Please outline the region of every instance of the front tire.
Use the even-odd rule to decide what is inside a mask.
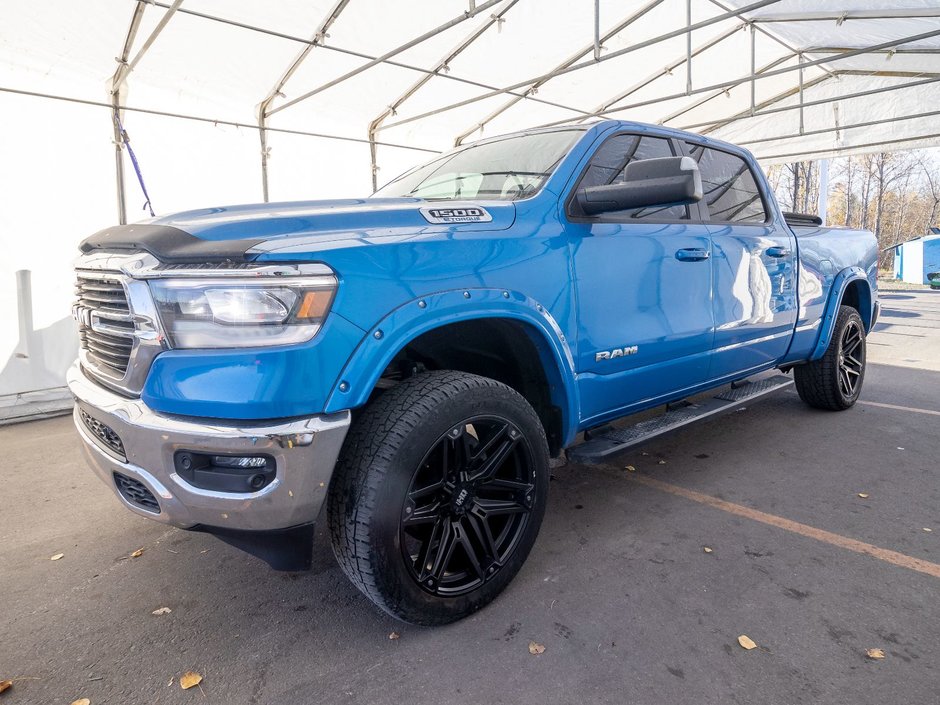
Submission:
[[[519,571],[536,539],[545,510],[549,472],[547,440],[537,415],[527,401],[512,389],[494,380],[460,372],[440,371],[420,374],[385,392],[363,411],[348,435],[330,488],[329,523],[335,555],[346,575],[377,606],[401,620],[422,625],[440,625],[463,618],[491,602]]]
[[[857,310],[844,304],[840,308],[829,346],[821,359],[794,367],[794,378],[799,395],[804,402],[815,408],[830,410],[844,410],[852,407],[859,397],[866,369],[866,338],[863,322]]]

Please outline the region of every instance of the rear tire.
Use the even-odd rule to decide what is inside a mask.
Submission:
[[[330,488],[328,516],[334,552],[343,571],[358,588],[382,610],[401,620],[422,625],[444,625],[469,615],[492,601],[519,571],[535,541],[545,510],[549,472],[547,440],[537,414],[522,396],[495,380],[459,372],[438,371],[418,375],[383,393],[363,411],[348,435]]]
[[[866,368],[866,343],[864,326],[858,310],[844,304],[840,308],[829,346],[821,359],[794,367],[794,377],[798,394],[804,402],[815,408],[838,411],[850,408],[856,403],[861,390]]]

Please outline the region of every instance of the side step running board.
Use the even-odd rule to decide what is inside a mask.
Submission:
[[[713,398],[701,402],[669,405],[666,412],[657,417],[639,422],[632,426],[618,428],[606,427],[585,434],[589,440],[568,449],[567,456],[571,462],[587,464],[600,462],[610,456],[628,449],[661,435],[708,417],[738,408],[743,404],[791,385],[794,381],[786,375],[776,374],[772,376],[736,383],[726,388]]]

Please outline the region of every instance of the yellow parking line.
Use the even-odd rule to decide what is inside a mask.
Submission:
[[[859,400],[857,403],[864,405],[877,407],[923,414],[940,416],[940,411],[917,408],[883,403]]]
[[[725,501],[715,497],[641,475],[629,475],[632,480],[649,487],[678,496],[739,516],[763,523],[854,552],[870,556],[897,566],[923,573],[940,579],[940,565],[904,554],[843,536],[741,505]]]

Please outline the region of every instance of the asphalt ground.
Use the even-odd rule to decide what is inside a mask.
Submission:
[[[127,513],[83,464],[68,416],[0,429],[0,598],[0,679],[15,679],[0,705],[69,703],[84,696],[94,705],[152,703],[535,703],[695,704],[712,703],[939,703],[940,691],[940,292],[891,292],[884,295],[885,312],[869,345],[870,364],[860,405],[845,413],[813,411],[787,390],[738,411],[660,438],[606,466],[556,468],[542,534],[520,575],[494,604],[461,623],[438,629],[409,627],[381,614],[347,582],[335,563],[324,531],[317,538],[312,572],[281,574],[209,536],[171,529]],[[205,676],[199,687],[183,691],[178,678],[190,669]],[[745,651],[738,636],[748,635],[759,646]],[[529,653],[530,640],[546,647],[539,656]],[[867,649],[883,649],[884,660],[869,659]],[[159,617],[150,613],[161,606],[173,610]]]

